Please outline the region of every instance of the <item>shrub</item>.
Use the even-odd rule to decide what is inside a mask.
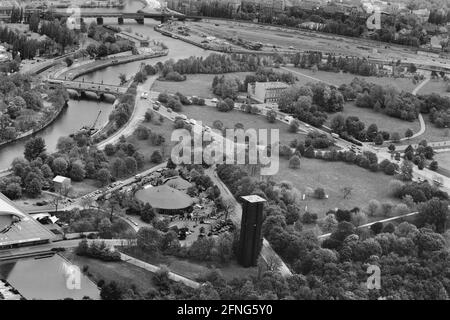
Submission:
[[[381,233],[381,232],[383,228],[383,223],[379,222],[378,222],[374,223],[374,224],[370,226],[371,231],[375,234],[377,234]]]
[[[318,199],[324,199],[325,197],[325,193],[324,189],[319,187],[314,190],[314,196]]]
[[[374,217],[379,215],[381,210],[381,203],[377,200],[371,199],[373,200],[370,200],[367,207],[365,211],[366,211],[369,217]]]
[[[289,160],[289,168],[295,169],[299,169],[300,167],[300,157],[296,155],[292,156]]]
[[[398,180],[392,180],[389,182],[388,189],[390,194],[395,197],[398,197],[401,193],[404,186],[404,183]]]
[[[318,218],[317,214],[308,212],[305,212],[301,217],[301,222],[305,224],[311,224],[316,223],[316,222]]]
[[[434,160],[434,161],[431,162],[429,166],[429,169],[435,171],[438,169],[438,162]]]

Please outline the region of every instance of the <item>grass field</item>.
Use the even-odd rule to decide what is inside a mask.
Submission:
[[[418,94],[427,94],[436,93],[440,95],[450,97],[450,92],[446,92],[446,87],[447,87],[444,81],[440,80],[431,80],[423,86],[419,91]]]
[[[280,144],[289,144],[289,142],[295,139],[303,140],[306,135],[290,133],[287,125],[281,122],[269,123],[264,116],[248,114],[237,110],[233,110],[229,112],[219,112],[215,107],[201,106],[184,106],[182,112],[184,114],[190,118],[200,120],[205,124],[211,127],[214,121],[217,120],[223,121],[224,127],[233,128],[237,122],[243,124],[244,129],[254,128],[257,129],[279,129]]]
[[[179,258],[172,256],[164,256],[154,257],[146,254],[139,250],[122,249],[123,252],[131,256],[155,265],[166,265],[170,271],[195,281],[201,279],[210,271],[214,268],[218,269],[221,272],[225,279],[229,281],[235,278],[245,277],[257,274],[257,267],[245,268],[238,265],[236,261],[232,261],[228,264],[224,264],[212,262],[194,261]]]
[[[441,153],[437,153],[434,157],[434,159],[438,161],[439,166],[447,170],[450,170],[450,152],[443,152]]]
[[[411,79],[403,78],[381,77],[365,77],[347,73],[338,73],[322,71],[318,71],[315,73],[308,69],[303,69],[292,67],[286,67],[286,69],[292,70],[297,77],[298,78],[297,85],[303,85],[309,82],[315,82],[310,78],[315,78],[325,82],[336,86],[340,86],[342,84],[348,84],[356,77],[363,79],[367,82],[372,83],[378,84],[384,86],[391,86],[401,91],[401,90],[411,92],[417,86],[413,84]],[[307,76],[299,75],[303,74]]]
[[[438,128],[429,120],[429,116],[425,114],[423,115],[426,129],[424,133],[418,137],[405,141],[402,142],[402,144],[406,144],[417,143],[425,139],[429,142],[446,141],[450,140],[449,132],[448,134],[447,131],[449,129],[442,128]]]
[[[146,165],[143,170],[145,170],[155,165],[156,164],[150,163],[150,157],[154,151],[158,150],[162,153],[163,157],[167,157],[170,155],[170,151],[172,143],[171,140],[171,136],[173,129],[173,122],[172,122],[165,118],[163,122],[159,122],[159,114],[153,112],[154,117],[151,122],[142,122],[142,126],[143,126],[151,130],[151,132],[163,135],[165,141],[164,145],[160,146],[155,146],[151,144],[150,138],[146,140],[140,140],[134,135],[127,137],[127,141],[133,143],[137,148],[144,156],[146,161]]]
[[[318,214],[319,218],[324,216],[329,209],[341,208],[342,209],[351,209],[356,206],[363,209],[371,199],[375,199],[381,202],[389,201],[395,203],[399,200],[388,195],[387,185],[393,177],[380,173],[375,173],[357,166],[341,162],[331,162],[306,158],[302,158],[300,169],[296,170],[288,168],[288,161],[283,158],[280,162],[280,170],[278,174],[273,177],[278,181],[291,181],[295,187],[303,193],[308,190],[310,192],[318,187],[322,187],[330,198],[321,200],[309,198],[304,202],[303,210],[307,207],[308,211],[313,212]],[[343,199],[341,188],[349,186],[353,188],[351,195],[348,199]]]
[[[174,93],[179,92],[187,96],[196,96],[204,98],[213,98],[214,96],[213,92],[211,87],[213,79],[216,75],[212,74],[195,74],[193,75],[187,75],[187,79],[183,82],[165,81],[156,81],[151,89],[158,92],[163,92]],[[243,81],[246,75],[251,74],[250,72],[240,72],[238,73],[223,74],[227,77],[231,79],[238,78]]]
[[[90,273],[89,277],[96,283],[102,279],[106,282],[114,281],[127,287],[134,285],[138,291],[144,294],[151,289],[154,288],[152,283],[153,275],[151,272],[125,262],[105,262],[95,259],[79,256],[72,251],[68,251],[61,253],[70,261],[81,269],[85,266],[89,266],[87,272]]]
[[[98,181],[91,179],[84,179],[83,181],[79,182],[72,181],[71,185],[72,189],[69,193],[69,197],[73,198],[77,198],[84,195],[94,191],[98,189]]]
[[[382,113],[376,112],[371,109],[361,108],[356,107],[353,102],[345,103],[343,112],[341,112],[334,114],[329,114],[326,124],[329,125],[333,117],[337,114],[342,114],[345,118],[349,116],[356,116],[366,124],[366,128],[373,123],[377,124],[378,130],[383,130],[391,133],[395,131],[399,133],[401,137],[405,137],[404,136],[405,131],[409,128],[416,132],[420,130],[420,124],[418,120],[411,122],[388,116]]]

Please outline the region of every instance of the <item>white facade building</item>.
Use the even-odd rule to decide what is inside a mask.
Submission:
[[[248,85],[248,97],[262,103],[277,103],[284,90],[285,90],[290,86],[283,82],[256,82]]]

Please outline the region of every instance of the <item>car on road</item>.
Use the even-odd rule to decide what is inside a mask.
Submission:
[[[172,113],[172,109],[168,107],[167,109],[166,107],[166,109],[168,113]]]
[[[148,92],[143,92],[141,95],[141,99],[148,99]]]
[[[160,106],[157,104],[153,104],[153,106],[152,106],[154,110],[159,110]]]

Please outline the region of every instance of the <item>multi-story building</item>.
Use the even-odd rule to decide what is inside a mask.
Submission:
[[[0,21],[2,21],[9,22],[13,8],[17,8],[21,6],[19,4],[17,1],[9,0],[5,0],[0,2]]]
[[[243,201],[241,226],[237,257],[240,264],[245,267],[257,266],[257,259],[261,250],[263,240],[262,235],[262,224],[264,220],[263,207],[266,200],[256,195],[242,196]]]
[[[416,10],[412,10],[412,14],[413,14],[418,17],[419,21],[423,23],[427,22],[429,18],[430,14],[430,10],[428,9],[420,9]]]
[[[248,97],[262,103],[277,103],[279,99],[283,93],[289,86],[289,85],[283,82],[256,82],[248,85]]]

